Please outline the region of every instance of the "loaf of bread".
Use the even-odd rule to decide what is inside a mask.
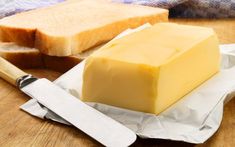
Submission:
[[[10,42],[11,43],[6,43],[0,42],[0,57],[4,58],[13,64],[22,69],[37,68],[45,68],[61,72],[63,73],[67,71],[79,63],[88,56],[94,51],[100,47],[98,46],[93,48],[82,53],[76,55],[64,57],[60,57],[45,55],[40,53],[38,49],[20,46],[14,43]]]
[[[73,1],[67,1],[51,6],[17,14],[12,16],[6,17],[0,20],[0,40],[4,42],[14,42],[19,45],[39,49],[44,54],[56,56],[66,56],[75,55],[92,47],[108,41],[110,40],[121,32],[128,28],[133,28],[148,22],[152,24],[168,20],[168,11],[164,9],[135,5],[130,5],[114,3],[102,0],[79,0]]]

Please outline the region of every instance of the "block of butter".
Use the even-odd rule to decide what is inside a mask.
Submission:
[[[98,51],[87,58],[85,65],[83,76],[82,100],[92,102],[96,102],[143,112],[158,114],[179,100],[185,95],[194,89],[205,81],[219,71],[220,56],[217,36],[211,28],[207,28],[192,26],[181,25],[170,23],[158,23],[151,27],[128,35],[124,37],[113,41],[104,46]]]

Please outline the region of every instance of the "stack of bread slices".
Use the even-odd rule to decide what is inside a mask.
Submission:
[[[109,41],[123,31],[129,28],[134,28],[147,23],[153,24],[159,22],[164,22],[168,20],[168,11],[164,9],[135,5],[113,3],[105,0],[70,0],[48,7],[38,9],[16,14],[2,19],[0,21],[0,56],[6,59],[21,68],[28,68],[43,67],[52,69],[58,71],[64,72],[77,64],[88,56],[95,50],[99,49],[99,46]]]

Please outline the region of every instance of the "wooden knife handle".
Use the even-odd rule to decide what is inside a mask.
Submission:
[[[28,75],[28,74],[24,72],[12,64],[7,61],[1,57],[0,58],[0,77],[2,78],[11,84],[15,86],[17,86],[17,79],[23,76]]]

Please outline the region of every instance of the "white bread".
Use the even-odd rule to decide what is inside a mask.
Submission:
[[[94,48],[85,52],[73,56],[61,57],[51,56],[45,55],[40,53],[38,49],[26,47],[23,47],[11,42],[10,43],[6,43],[0,42],[0,56],[4,58],[13,64],[22,69],[37,68],[46,68],[64,73],[65,72],[73,67],[79,63],[88,56],[95,50],[99,48],[99,47]]]
[[[147,6],[131,5],[113,3],[102,0],[79,0],[73,1],[66,1],[46,8],[42,8],[17,14],[12,16],[6,17],[0,20],[0,40],[4,42],[15,42],[19,45],[38,48],[44,54],[56,56],[64,56],[75,55],[92,47],[108,41],[110,40],[124,30],[128,28],[134,28],[148,22],[152,24],[168,20],[168,11],[164,9],[148,7]]]
[[[51,56],[42,54],[42,59],[44,64],[44,68],[47,68],[53,70],[58,71],[63,73],[67,71],[79,63],[100,47],[101,46],[98,46],[91,49],[87,50],[84,52],[74,55],[63,57]]]
[[[43,67],[42,56],[40,52],[37,49],[25,47],[19,46],[14,43],[0,43],[0,56],[6,59],[13,64],[20,68],[24,68],[22,69],[29,68],[38,68]]]

